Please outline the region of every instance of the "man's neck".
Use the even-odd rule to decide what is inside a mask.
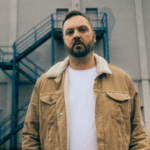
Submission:
[[[70,60],[70,64],[69,65],[72,69],[79,70],[84,70],[92,68],[96,66],[96,62],[93,54],[94,53],[88,55],[88,56],[81,58],[75,58],[71,56],[69,56]]]

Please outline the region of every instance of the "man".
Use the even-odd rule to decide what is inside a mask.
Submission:
[[[63,22],[63,39],[69,56],[63,61],[55,65],[38,79],[34,89],[26,118],[22,135],[23,135],[23,150],[35,149],[50,150],[119,150],[148,150],[149,148],[148,140],[144,126],[141,119],[139,99],[137,92],[130,77],[122,70],[114,66],[110,65],[101,57],[95,54],[93,49],[96,42],[96,36],[92,29],[92,25],[90,19],[83,14],[77,11],[72,11],[67,14],[65,19]]]

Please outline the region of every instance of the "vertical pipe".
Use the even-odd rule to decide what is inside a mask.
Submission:
[[[51,42],[51,66],[53,66],[55,62],[55,58],[54,45],[54,22],[53,13],[51,16],[51,39],[52,37]]]
[[[98,10],[96,13],[97,13],[97,28],[99,27],[99,20],[98,19],[99,19],[98,15],[99,16]]]
[[[17,117],[18,119],[18,111],[15,110],[18,110],[19,96],[19,71],[18,69],[15,77],[15,90],[16,88],[15,92],[15,96],[16,98],[15,102],[14,106],[15,104],[14,108],[15,108],[14,112],[16,112],[14,118],[16,121],[14,123],[14,128],[17,128],[18,124],[17,120],[18,121]],[[17,132],[14,137],[14,149],[17,149]],[[18,66],[19,68],[19,64],[17,64]]]
[[[12,80],[13,78],[12,83],[12,97],[11,112],[11,130],[10,135],[11,133],[10,144],[10,148],[11,150],[14,146],[13,139],[15,138],[13,138],[14,124],[14,108],[15,104],[14,106],[15,102],[16,94],[15,86],[16,88],[15,83],[15,71],[16,67],[15,69],[16,63],[15,64],[16,52],[16,45],[14,42],[13,48],[14,52],[13,53],[13,76]]]
[[[105,12],[105,16],[106,28],[106,37],[107,47],[106,45],[107,49],[106,52],[107,62],[110,63],[109,50],[109,41],[108,28],[107,15]]]
[[[10,3],[10,9],[9,13],[10,11],[9,28],[9,45],[13,45],[14,41],[16,40],[17,34],[17,21],[18,5],[18,0],[13,0],[9,1]],[[7,86],[7,97],[6,108],[7,106],[6,111],[6,116],[10,115],[11,113],[12,115],[14,105],[12,104],[14,103],[10,104],[15,100],[13,93],[15,93],[15,89],[13,89],[15,78],[14,80],[15,76],[15,64],[14,66],[15,62],[14,60],[13,65],[13,71],[12,82],[8,81]],[[9,149],[13,147],[13,139],[12,134],[11,134],[10,145],[8,144],[6,144],[6,148]],[[9,52],[13,52],[14,51],[10,46],[9,51]],[[13,131],[13,127],[12,125],[10,131],[10,132]],[[13,118],[11,121],[11,125],[13,124]],[[10,58],[12,59],[11,56]],[[12,102],[11,100],[12,98]]]
[[[105,32],[103,35],[103,56],[106,60],[107,59],[106,54],[106,45],[105,41],[106,43],[105,38]]]

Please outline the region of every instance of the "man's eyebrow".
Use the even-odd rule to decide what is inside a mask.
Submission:
[[[88,28],[86,25],[82,25],[77,28],[85,27]]]
[[[89,28],[85,25],[80,25],[82,26],[77,27],[77,29],[80,28],[84,27]],[[66,31],[68,30],[72,30],[74,28],[71,27],[69,28],[67,28]]]
[[[74,28],[67,28],[66,31],[68,30],[72,30]]]

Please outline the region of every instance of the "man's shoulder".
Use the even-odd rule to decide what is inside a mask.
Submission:
[[[117,66],[110,64],[108,64],[109,67],[112,72],[112,74],[118,75],[116,74],[123,75],[128,75],[123,69]]]
[[[44,84],[51,82],[54,82],[52,81],[56,78],[48,78],[46,74],[47,74],[47,71],[41,75],[38,79],[36,83],[37,84],[41,84],[39,85]]]
[[[109,82],[114,83],[112,84],[116,83],[118,87],[123,85],[123,86],[127,85],[128,89],[129,88],[134,86],[133,80],[132,82],[132,79],[128,73],[125,72],[127,71],[125,71],[121,68],[111,64],[109,64],[109,67],[112,72],[112,73],[108,78]]]
[[[108,65],[110,69],[112,72],[111,78],[112,77],[113,78],[122,80],[122,82],[125,81],[130,84],[131,83],[133,82],[129,74],[121,68],[111,64]]]
[[[47,71],[43,73],[39,78],[40,80],[44,80],[48,78],[46,77]]]

